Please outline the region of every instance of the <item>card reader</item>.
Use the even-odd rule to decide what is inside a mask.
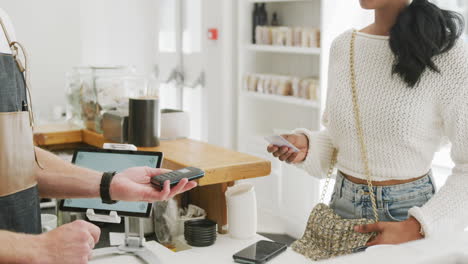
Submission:
[[[187,178],[189,181],[201,178],[206,174],[203,170],[193,167],[187,167],[185,168],[155,176],[151,178],[151,184],[157,188],[162,189],[166,180],[170,180],[170,186],[171,188],[177,185],[183,178]]]

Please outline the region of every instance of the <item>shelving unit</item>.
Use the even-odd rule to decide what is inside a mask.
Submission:
[[[273,101],[279,103],[289,104],[297,106],[310,107],[308,108],[319,109],[321,105],[317,102],[301,98],[299,98],[291,96],[285,96],[270,94],[265,94],[256,92],[242,91],[242,96],[258,99],[269,101]]]
[[[262,211],[259,215],[259,226],[266,221],[271,221],[272,217],[266,216],[271,212],[282,212],[286,211],[283,215],[293,216],[288,222],[296,221],[299,210],[284,207],[284,203],[290,204],[289,198],[283,199],[282,195],[288,196],[288,190],[297,190],[304,183],[298,182],[283,181],[283,177],[291,167],[283,164],[266,152],[267,143],[263,137],[267,135],[278,134],[300,127],[316,130],[320,129],[321,104],[321,98],[315,101],[289,96],[285,96],[247,91],[243,89],[244,78],[247,73],[271,74],[293,76],[301,78],[307,78],[312,77],[319,78],[319,87],[323,87],[322,82],[324,74],[323,56],[327,56],[321,48],[314,48],[290,46],[258,45],[252,43],[252,26],[251,22],[254,3],[266,3],[269,19],[274,12],[276,12],[282,25],[294,27],[302,27],[321,28],[322,10],[322,2],[330,0],[269,0],[265,1],[239,0],[238,21],[239,21],[238,44],[238,85],[238,147],[240,151],[263,157],[270,157],[274,169],[269,177],[252,181],[255,185],[259,207]],[[303,196],[305,200],[312,202],[319,196],[313,192],[309,192]],[[296,179],[307,177],[303,171],[293,175]],[[277,221],[282,222],[279,217],[273,217]],[[281,226],[281,222],[272,225]],[[314,183],[309,184],[314,190]],[[322,90],[317,92],[322,95]]]
[[[303,127],[313,130],[319,130],[321,126],[320,122],[326,95],[329,50],[333,40],[341,33],[351,28],[360,28],[369,24],[373,18],[372,14],[364,11],[357,1],[341,0],[238,0],[238,76],[237,80],[238,88],[238,117],[237,146],[239,150],[249,152],[247,142],[250,137],[269,135],[276,130],[289,130],[299,127]],[[259,45],[252,43],[253,30],[252,25],[252,16],[255,3],[266,3],[269,22],[273,13],[276,12],[281,26],[320,28],[320,48],[299,47],[293,46]],[[319,78],[319,99],[315,102],[303,101],[296,98],[284,98],[277,96],[247,93],[243,87],[245,75],[254,73],[263,74],[285,75],[303,78]],[[280,117],[279,119],[266,118],[262,113],[267,113],[271,116]]]
[[[297,47],[291,46],[293,47],[285,46],[264,45],[260,45],[250,44],[249,45],[245,45],[245,49],[251,51],[261,52],[282,53],[300,54],[309,55],[320,55],[321,53],[321,49],[319,48],[313,48]]]
[[[239,0],[238,20],[239,24],[238,32],[239,46],[238,83],[241,87],[246,73],[272,74],[293,76],[303,78],[315,77],[319,79],[321,88],[323,76],[322,58],[323,52],[321,48],[268,45],[258,45],[252,43],[252,14],[255,3],[266,3],[269,22],[274,11],[277,13],[281,25],[293,27],[302,27],[321,28],[322,0],[268,0],[264,1],[250,0]],[[285,96],[248,92],[239,87],[238,91],[239,97],[238,150],[250,152],[243,143],[251,137],[260,137],[272,134],[274,130],[290,130],[296,127],[305,127],[315,130],[320,129],[321,97],[316,101],[312,101],[289,96]],[[275,121],[270,118],[265,118],[260,111],[279,116],[293,116],[294,118],[285,118],[281,121]],[[322,90],[317,92],[322,95]]]

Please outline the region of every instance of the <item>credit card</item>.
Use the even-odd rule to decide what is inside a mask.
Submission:
[[[276,146],[281,147],[285,146],[290,148],[295,152],[299,152],[299,149],[288,141],[282,137],[278,135],[271,135],[273,136],[268,136],[264,137],[266,141],[267,141],[271,144]]]

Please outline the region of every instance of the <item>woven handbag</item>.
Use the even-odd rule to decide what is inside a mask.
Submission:
[[[377,233],[359,233],[354,231],[354,226],[359,225],[368,224],[378,222],[378,216],[374,192],[369,191],[375,219],[344,219],[338,215],[327,205],[323,203],[324,197],[327,190],[334,167],[336,163],[337,151],[336,148],[333,153],[330,167],[327,174],[326,182],[322,191],[321,202],[314,207],[309,217],[306,229],[302,238],[293,243],[291,247],[295,251],[313,260],[320,260],[352,253],[357,249],[364,246]],[[363,130],[361,124],[359,108],[357,97],[354,51],[356,31],[353,31],[350,44],[350,68],[353,108],[360,148],[369,190],[373,189],[366,148],[364,141]]]

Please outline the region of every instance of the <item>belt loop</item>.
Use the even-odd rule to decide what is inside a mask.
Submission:
[[[336,194],[338,198],[341,198],[342,196],[343,181],[344,177],[340,171],[339,172],[338,170],[335,184],[336,186]]]
[[[435,193],[437,189],[437,187],[435,183],[434,176],[432,170],[432,169],[425,175],[428,176],[429,182],[432,185],[433,189],[433,193]]]
[[[381,186],[378,186],[376,189],[376,200],[377,206],[378,208],[382,208],[384,207],[383,202],[383,188],[385,187]]]

